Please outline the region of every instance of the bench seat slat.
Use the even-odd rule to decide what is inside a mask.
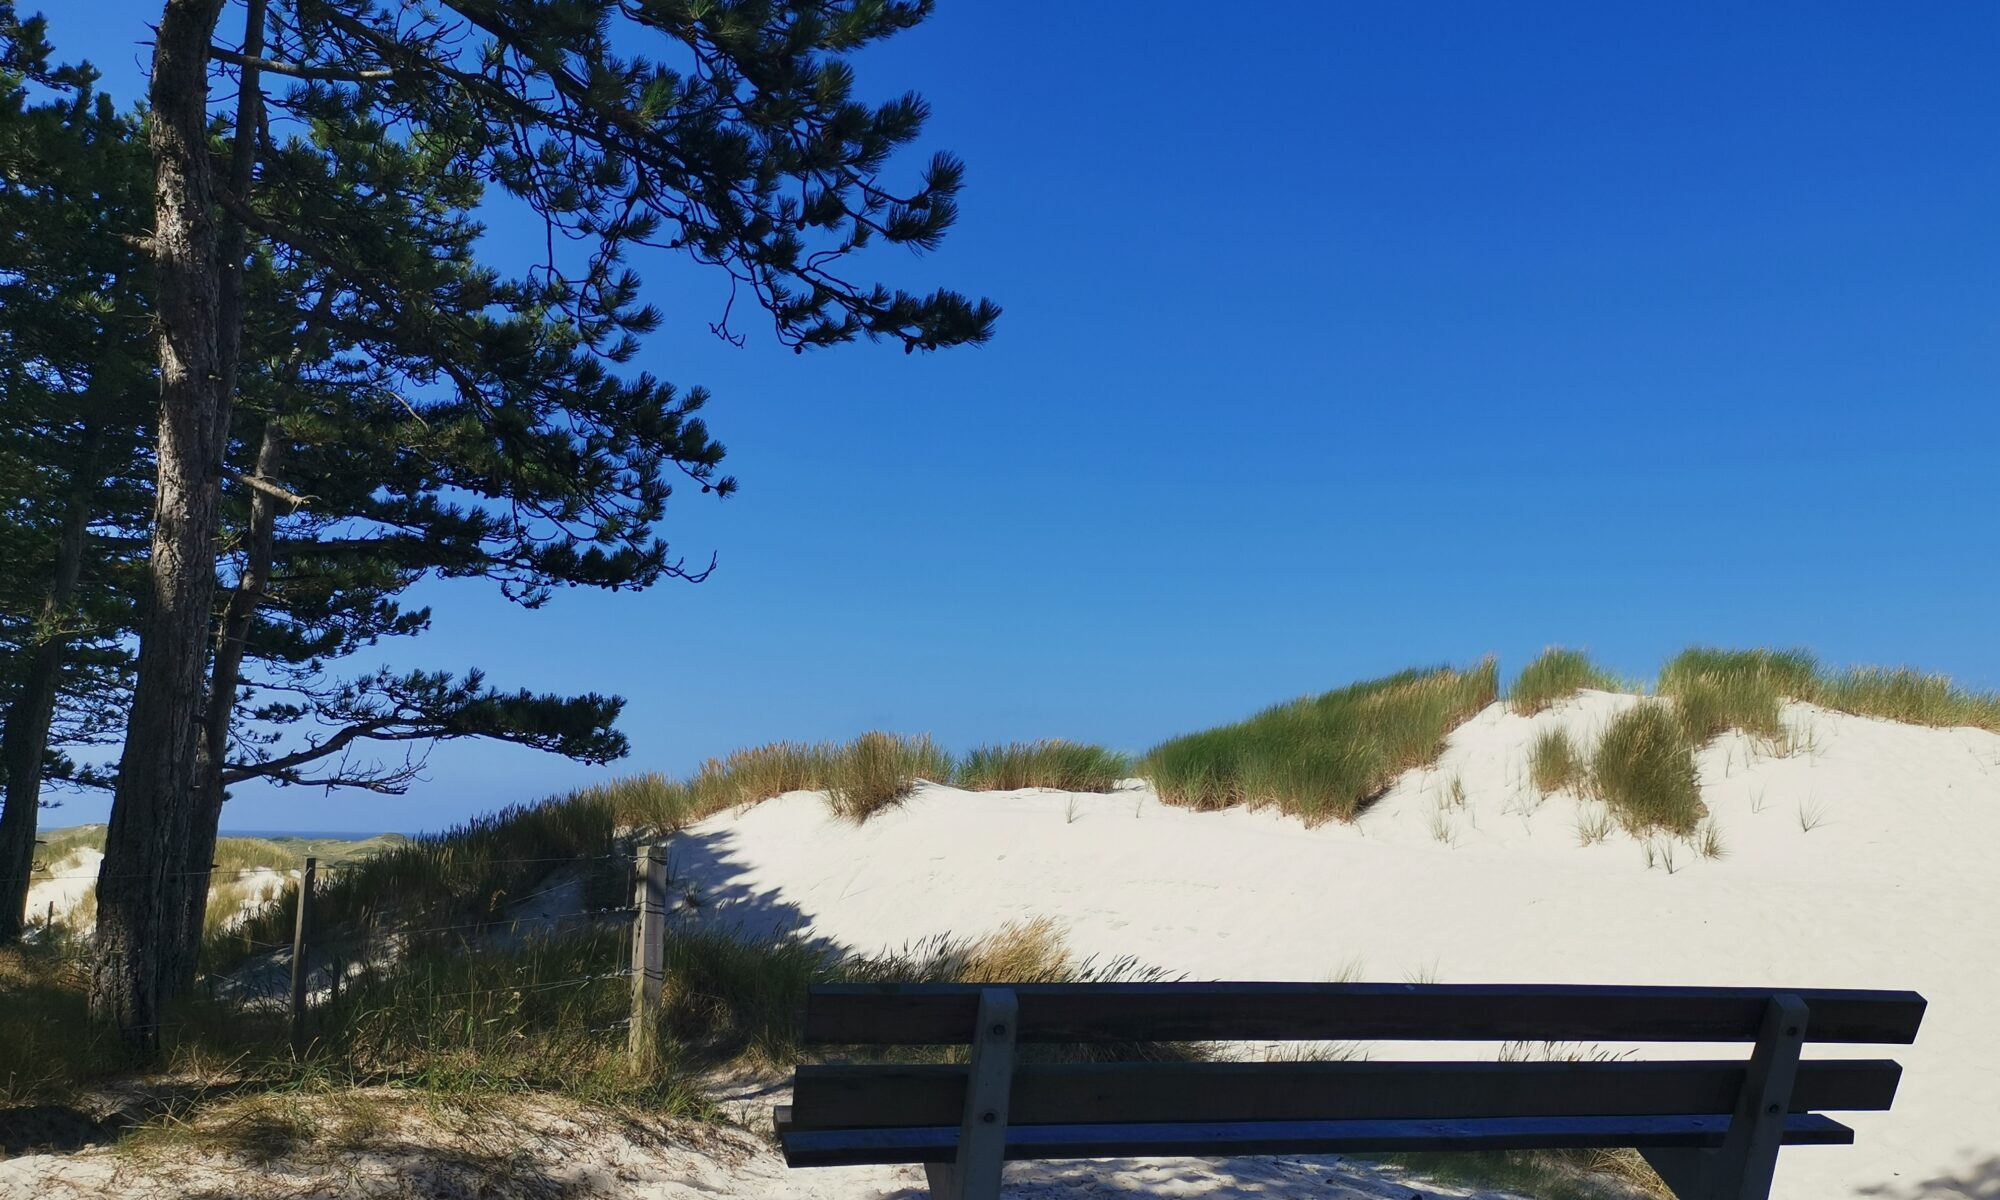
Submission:
[[[1024,1042],[1382,1039],[1386,1040],[1669,1041],[1754,1042],[1774,989],[1610,986],[1249,983],[1019,984],[1018,1038]],[[951,984],[818,985],[809,992],[804,1035],[813,1044],[964,1044],[974,1023],[979,986]],[[1917,992],[1816,989],[1797,992],[1810,1008],[1809,1042],[1906,1044],[1913,1041],[1926,1004]]]
[[[1011,1123],[1037,1124],[1396,1119],[1652,1115],[1732,1112],[1746,1074],[1743,1060],[1621,1062],[1286,1062],[1031,1064],[1015,1067],[1009,1109]],[[913,1127],[954,1124],[961,1116],[967,1067],[951,1065],[800,1065],[789,1119],[796,1129]],[[1886,1110],[1894,1098],[1901,1067],[1889,1060],[1827,1060],[1801,1064],[1792,1099],[1794,1112]]]
[[[1009,1125],[1005,1154],[1007,1160],[1169,1156],[1219,1156],[1545,1148],[1639,1147],[1704,1149],[1720,1145],[1730,1122],[1727,1115],[1668,1115],[1643,1117],[1493,1118],[1434,1121],[1333,1121],[1130,1124]],[[792,1167],[951,1161],[960,1135],[956,1125],[896,1129],[788,1130],[781,1135],[787,1162]],[[1818,1114],[1795,1114],[1786,1119],[1784,1144],[1852,1144],[1852,1129]]]

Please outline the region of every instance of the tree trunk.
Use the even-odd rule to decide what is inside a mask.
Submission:
[[[200,776],[202,684],[214,587],[214,540],[218,530],[220,470],[227,433],[230,393],[223,345],[236,339],[221,323],[224,273],[218,257],[214,176],[208,149],[208,56],[223,0],[167,0],[155,37],[150,134],[156,173],[155,247],[161,393],[155,526],[151,545],[151,590],[141,636],[135,687],[97,889],[98,913],[90,998],[94,1017],[116,1023],[128,1042],[143,1050],[156,1045],[162,1004],[172,996],[161,969],[163,953],[181,931],[174,874],[185,869],[188,831]]]
[[[0,811],[0,943],[16,940],[24,929],[44,761],[60,686],[64,653],[70,641],[59,625],[77,586],[96,479],[96,461],[100,432],[87,423],[81,433],[78,461],[43,610],[43,630],[18,694],[6,713],[4,731],[0,731],[0,772],[4,772],[5,801]]]
[[[215,848],[224,796],[222,775],[248,631],[264,599],[272,561],[279,500],[269,492],[254,491],[251,498],[250,523],[242,571],[230,595],[217,640],[208,693],[208,704],[203,731],[205,753],[200,791],[190,831],[188,870],[183,877],[182,926],[178,959],[171,967],[179,988],[192,987],[197,968]],[[255,468],[257,477],[275,483],[282,467],[286,447],[275,419],[265,423]]]

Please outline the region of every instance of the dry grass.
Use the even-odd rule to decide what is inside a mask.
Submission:
[[[1528,664],[1516,679],[1508,694],[1510,709],[1520,715],[1535,715],[1586,688],[1604,691],[1627,690],[1621,680],[1599,667],[1583,652],[1550,646]]]
[[[1638,704],[1618,716],[1609,724],[1592,758],[1591,771],[1597,793],[1627,829],[1637,834],[1658,829],[1677,834],[1691,834],[1707,811],[1702,802],[1694,758],[1675,712],[1667,705],[1653,702]]]
[[[1497,692],[1497,669],[1491,659],[1468,672],[1442,668],[1409,671],[1275,707],[1236,724],[1173,739],[1149,751],[1138,767],[1166,802],[1201,809],[1271,804],[1312,824],[1329,819],[1351,820],[1406,771],[1436,762],[1450,731],[1493,701]]]
[[[1130,759],[1100,746],[1050,739],[979,747],[966,754],[957,765],[954,781],[957,786],[970,790],[987,791],[1045,788],[1077,792],[1108,792],[1132,772]]]

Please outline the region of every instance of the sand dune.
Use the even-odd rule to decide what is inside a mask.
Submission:
[[[1407,775],[1356,823],[1309,829],[1272,811],[1200,813],[1164,806],[1143,786],[1108,796],[1031,791],[975,794],[934,786],[858,827],[832,817],[818,794],[798,793],[701,823],[674,841],[675,876],[702,894],[701,918],[763,931],[793,927],[859,951],[896,947],[942,931],[974,936],[1037,915],[1058,918],[1079,954],[1136,959],[1196,978],[1314,980],[1352,973],[1371,979],[1914,987],[1932,1002],[1919,1044],[1897,1050],[1907,1073],[1894,1112],[1853,1115],[1857,1146],[1785,1150],[1775,1195],[1792,1198],[1989,1195],[2000,1173],[2000,1040],[1991,1029],[1993,984],[2000,981],[2000,885],[1989,852],[2000,840],[2000,734],[1912,727],[1791,704],[1784,715],[1801,748],[1786,756],[1731,733],[1700,753],[1701,781],[1727,853],[1713,861],[1677,842],[1671,873],[1656,843],[1650,868],[1643,843],[1621,832],[1585,847],[1576,830],[1590,806],[1567,794],[1540,799],[1527,784],[1526,750],[1539,729],[1561,724],[1587,743],[1632,696],[1590,693],[1529,719],[1494,705],[1455,732],[1436,768]],[[1158,1191],[1116,1171],[1099,1181],[1150,1194],[1232,1194],[1189,1183]],[[1454,1055],[1470,1048],[1435,1045],[1373,1047],[1374,1057]],[[1454,777],[1463,782],[1464,808],[1449,807]]]

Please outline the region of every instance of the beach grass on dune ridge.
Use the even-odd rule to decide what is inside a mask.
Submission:
[[[918,781],[948,782],[953,772],[952,758],[927,735],[908,737],[872,731],[853,740],[835,761],[827,790],[829,804],[838,815],[860,822],[907,797]]]
[[[1494,701],[1497,693],[1497,665],[1490,659],[1466,672],[1446,667],[1410,670],[1271,708],[1237,723],[1172,739],[1151,750],[1138,765],[1165,802],[1201,809],[1270,804],[1313,823],[1329,819],[1350,820],[1405,771],[1436,761],[1451,730]]]
[[[1948,676],[1909,668],[1860,667],[1821,676],[1810,699],[1823,707],[1848,713],[1934,727],[1972,727],[2000,733],[2000,693],[1969,690],[1956,686]]]
[[[1516,713],[1529,716],[1542,711],[1586,688],[1605,691],[1628,690],[1623,682],[1598,666],[1584,652],[1557,647],[1548,647],[1523,669],[1508,692],[1509,707]]]
[[[825,791],[836,813],[859,820],[906,796],[918,781],[951,782],[955,767],[952,757],[925,735],[908,736],[875,731],[846,742],[807,743],[779,742],[733,752],[725,758],[707,760],[691,778],[681,780],[656,772],[620,778],[584,790],[577,794],[609,804],[620,826],[670,833],[721,812],[754,804],[794,791]]]
[[[1806,650],[1733,650],[1695,646],[1672,659],[1661,671],[1657,692],[1675,698],[1690,739],[1700,743],[1732,727],[1767,739],[1782,736],[1781,708],[1786,700],[1803,701],[1840,712],[1932,727],[1976,727],[2000,733],[2000,694],[1960,688],[1948,676],[1909,668],[1854,667],[1842,670],[1823,670],[1816,657]]]
[[[1804,650],[1757,650],[1735,651],[1695,646],[1674,657],[1661,670],[1656,692],[1672,699],[1686,739],[1698,746],[1733,727],[1760,738],[1775,739],[1783,735],[1782,706],[1786,699],[1811,699],[1820,672],[1816,658]]]
[[[1038,787],[1081,792],[1109,792],[1133,770],[1130,758],[1095,745],[1049,739],[976,747],[958,761],[953,781],[957,787],[977,791],[1013,790]]]

